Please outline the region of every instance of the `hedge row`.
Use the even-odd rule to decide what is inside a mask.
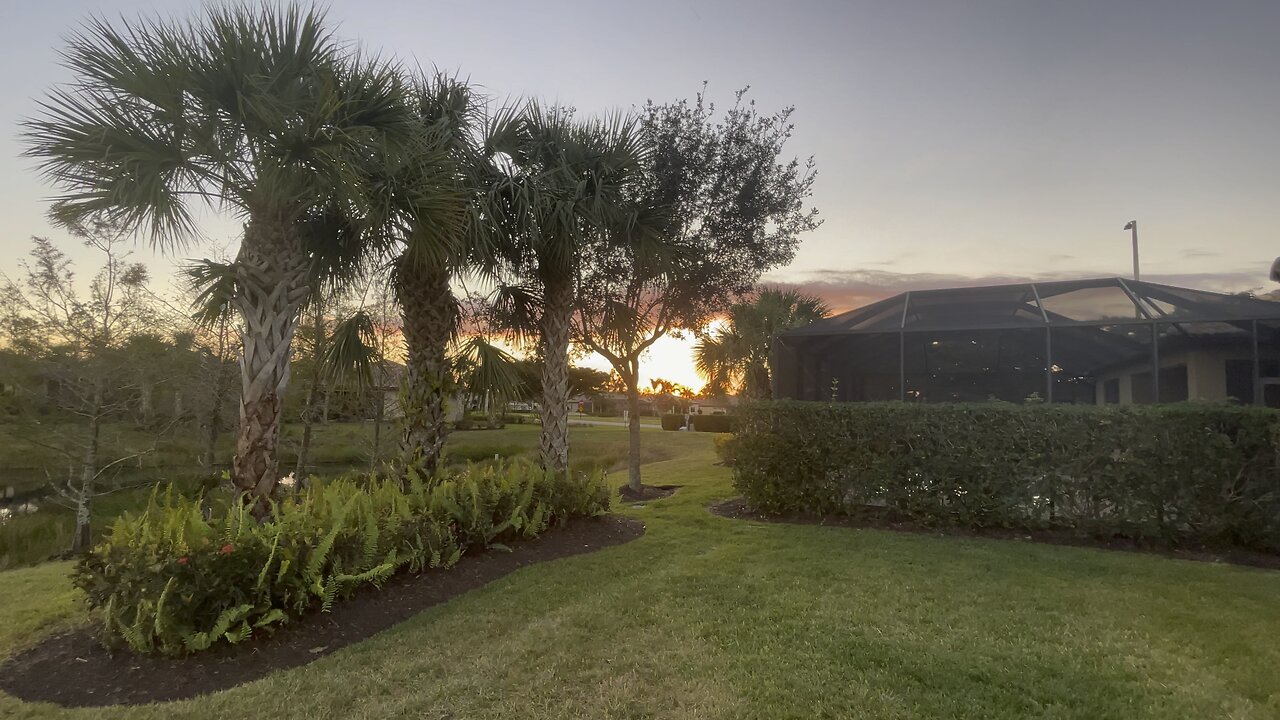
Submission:
[[[107,644],[125,644],[140,652],[186,653],[240,641],[316,609],[324,610],[362,586],[380,586],[394,572],[453,566],[467,550],[538,535],[549,526],[607,510],[609,499],[601,474],[573,479],[542,471],[529,462],[519,461],[504,465],[472,466],[450,478],[426,483],[413,477],[406,487],[397,481],[350,478],[317,485],[279,502],[270,521],[258,523],[238,503],[207,520],[205,504],[198,498],[154,494],[145,513],[120,518],[104,541],[80,562],[74,574],[74,583],[85,592],[90,607],[101,615]]]
[[[677,413],[666,413],[661,416],[660,420],[662,429],[668,431],[677,431],[684,427],[686,419],[685,415]]]
[[[1266,409],[1195,404],[1098,408],[1089,406],[984,404],[974,405],[843,404],[779,401],[753,403],[741,412],[741,430],[720,449],[734,471],[735,485],[752,506],[765,511],[845,514],[886,513],[930,526],[1069,530],[1092,537],[1123,537],[1166,546],[1236,547],[1280,553],[1280,414]]]
[[[720,415],[695,415],[691,416],[690,424],[692,430],[700,432],[727,433],[732,432],[736,429],[737,420],[735,416],[722,414]]]

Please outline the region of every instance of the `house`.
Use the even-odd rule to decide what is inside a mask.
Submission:
[[[773,345],[774,397],[847,401],[906,400],[926,402],[1003,400],[1109,404],[1227,400],[1280,407],[1280,302],[1117,278],[910,291],[782,334]]]
[[[725,397],[700,399],[693,401],[689,407],[689,414],[696,415],[718,415],[731,414],[737,404],[737,396],[727,396]]]

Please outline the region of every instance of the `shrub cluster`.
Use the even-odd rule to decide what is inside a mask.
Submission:
[[[1280,413],[1257,408],[1195,404],[1099,408],[1090,406],[985,404],[963,405],[845,404],[780,401],[754,403],[743,410],[741,431],[721,448],[725,461],[734,468],[735,485],[751,505],[764,511],[848,514],[886,513],[930,526],[1064,530],[1095,537],[1126,537],[1150,544],[1245,548],[1280,553]]]
[[[677,413],[667,413],[660,416],[660,420],[662,429],[668,431],[677,431],[684,427],[686,419],[685,415]]]
[[[692,415],[690,421],[691,429],[700,432],[725,433],[734,432],[737,420],[736,416],[721,414],[719,415]]]
[[[508,540],[533,537],[570,517],[595,515],[607,510],[609,497],[601,475],[572,478],[545,472],[527,461],[472,467],[447,479],[427,482],[411,475],[408,482],[347,478],[313,486],[279,502],[270,520],[259,523],[237,503],[211,516],[204,502],[172,493],[153,494],[145,513],[120,517],[103,542],[77,564],[73,582],[85,592],[90,607],[101,614],[107,643],[172,654],[199,651],[222,642],[234,643],[318,608],[324,610],[363,585],[379,586],[399,570],[417,571],[453,565],[471,547],[492,547]]]

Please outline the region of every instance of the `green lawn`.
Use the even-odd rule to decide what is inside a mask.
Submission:
[[[1280,573],[1149,556],[1006,541],[956,539],[833,528],[752,523],[711,516],[704,506],[732,493],[727,470],[714,465],[710,434],[662,434],[664,459],[646,466],[648,482],[685,485],[675,496],[643,508],[620,508],[648,522],[648,535],[627,545],[522,570],[368,640],[305,666],[202,699],[142,708],[70,711],[26,704],[0,694],[0,717],[167,718],[260,717],[333,718],[947,718],[1280,718]],[[62,563],[0,573],[0,656],[75,618]],[[625,439],[622,428],[574,428],[579,451]],[[527,443],[537,435],[509,430],[511,443]]]

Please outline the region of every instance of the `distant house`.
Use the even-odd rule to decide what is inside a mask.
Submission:
[[[1093,279],[909,292],[781,334],[774,346],[774,397],[815,400],[940,402],[998,400],[1021,402],[1031,398],[1053,402],[1108,404],[1227,400],[1280,407],[1280,303],[1120,278]]]
[[[689,408],[689,414],[694,415],[715,415],[728,414],[732,413],[737,404],[737,398],[733,396],[720,398],[702,399],[693,401]]]

